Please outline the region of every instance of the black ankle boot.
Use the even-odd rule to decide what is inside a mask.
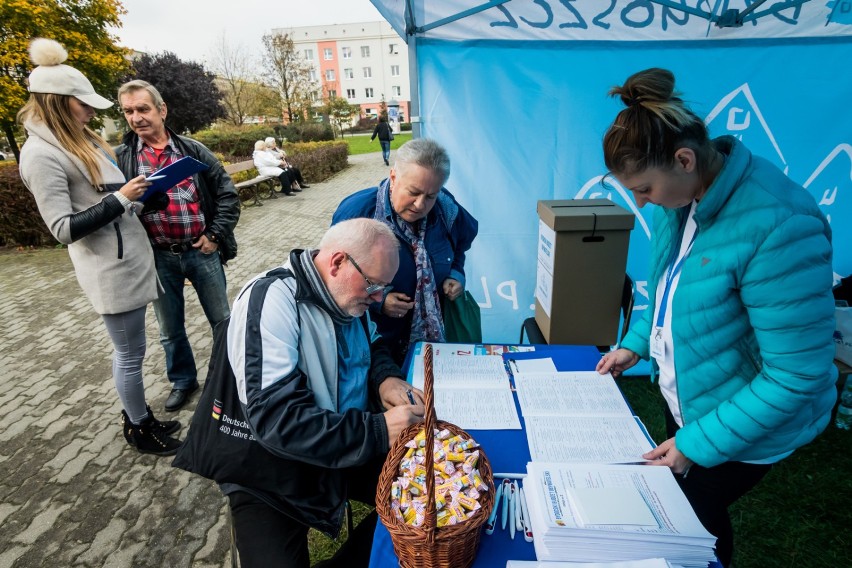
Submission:
[[[161,435],[167,436],[180,430],[181,426],[180,422],[175,420],[163,421],[157,420],[152,411],[150,406],[146,405],[146,409],[148,413],[149,418],[153,419],[154,423],[154,430]],[[124,437],[128,444],[135,445],[132,435],[131,422],[125,411],[122,409],[122,425]]]
[[[182,442],[165,434],[164,427],[176,421],[161,422],[157,421],[150,412],[147,419],[137,425],[131,422],[124,411],[122,411],[123,431],[126,441],[140,452],[163,456],[175,455]]]

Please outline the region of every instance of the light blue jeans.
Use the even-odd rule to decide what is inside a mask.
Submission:
[[[139,424],[147,418],[148,414],[146,407],[142,370],[142,365],[146,351],[145,316],[147,305],[128,312],[102,315],[103,320],[114,347],[112,369],[115,387],[123,407],[132,423]]]
[[[388,161],[390,157],[391,141],[381,141],[380,139],[380,143],[382,150],[383,160]]]
[[[188,389],[197,383],[196,365],[185,327],[185,311],[184,284],[186,279],[192,283],[211,328],[230,315],[225,275],[218,253],[206,255],[195,248],[180,254],[154,248],[154,255],[158,275],[165,292],[153,303],[160,330],[160,340],[165,352],[167,376],[174,389]]]

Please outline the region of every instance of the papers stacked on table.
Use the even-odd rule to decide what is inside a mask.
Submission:
[[[633,415],[611,375],[601,375],[595,371],[585,372],[515,373],[514,380],[520,405],[525,422],[530,453],[533,461],[556,462],[643,463],[642,455],[655,447],[639,419]]]
[[[689,567],[704,568],[714,559],[715,538],[703,528],[668,468],[660,466],[612,464],[576,464],[533,462],[528,464],[525,491],[533,531],[536,555],[539,561],[612,562],[664,557],[673,564]]]

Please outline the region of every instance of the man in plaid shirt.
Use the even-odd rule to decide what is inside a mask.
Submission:
[[[195,360],[185,330],[184,281],[190,280],[211,327],[227,318],[230,313],[223,265],[236,255],[236,243],[233,232],[239,218],[240,204],[236,188],[219,161],[209,150],[197,141],[178,135],[165,126],[167,107],[156,87],[144,81],[136,80],[123,84],[118,92],[121,108],[131,130],[116,149],[118,163],[128,180],[140,174],[149,175],[185,156],[190,156],[206,164],[207,169],[184,180],[167,191],[149,198],[141,218],[153,246],[157,272],[164,291],[153,304],[160,328],[160,340],[165,350],[167,374],[173,388],[165,404],[166,411],[175,411],[184,406],[198,386]],[[153,205],[159,205],[159,210],[151,210]]]

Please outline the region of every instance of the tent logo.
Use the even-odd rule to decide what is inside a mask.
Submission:
[[[826,5],[831,11],[827,22],[846,25],[852,25],[852,0],[835,0],[827,3]]]

